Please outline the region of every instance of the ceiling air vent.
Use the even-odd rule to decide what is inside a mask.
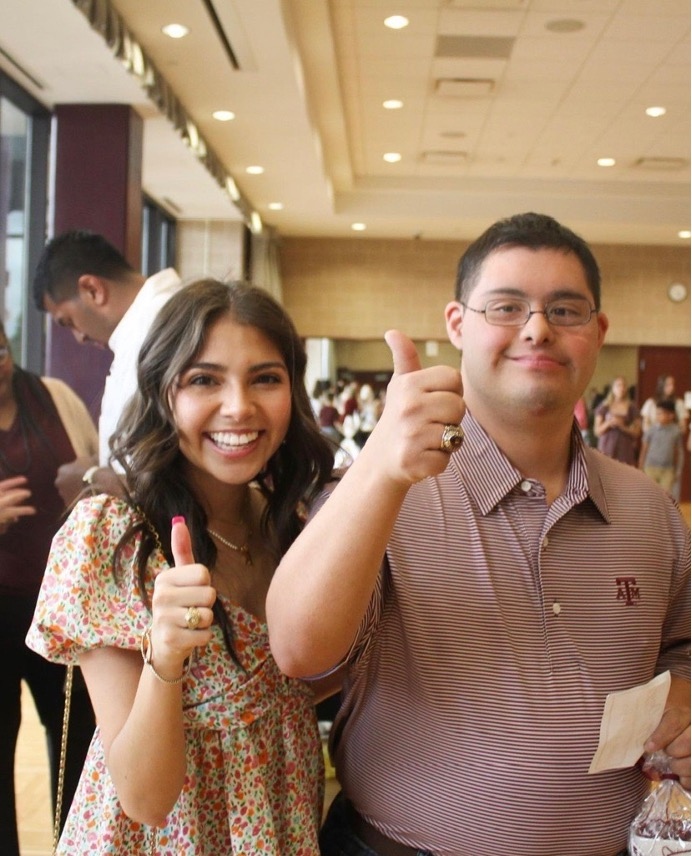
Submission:
[[[639,169],[654,171],[673,171],[685,169],[689,163],[687,159],[680,157],[642,157],[635,161],[634,166]]]
[[[437,150],[429,150],[423,152],[421,156],[422,162],[429,165],[455,166],[465,164],[468,156],[467,152],[461,151]]]
[[[476,59],[505,60],[510,58],[516,38],[510,37],[449,35],[443,34],[437,37],[434,57],[444,59],[456,58],[461,59]]]
[[[494,85],[494,80],[490,79],[470,78],[441,78],[436,81],[436,93],[441,96],[448,97],[464,98],[483,97],[488,95],[493,91]]]

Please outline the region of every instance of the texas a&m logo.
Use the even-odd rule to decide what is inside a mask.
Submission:
[[[639,588],[635,577],[619,577],[615,579],[617,587],[617,592],[616,599],[624,602],[626,606],[632,606],[637,604],[641,597]]]

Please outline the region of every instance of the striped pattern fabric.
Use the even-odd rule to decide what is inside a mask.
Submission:
[[[468,413],[463,423],[467,438],[442,475],[411,488],[392,536],[380,580],[352,653],[342,708],[332,731],[338,777],[348,798],[369,822],[393,839],[444,856],[612,856],[626,847],[628,827],[645,793],[646,783],[636,768],[588,776],[606,695],[647,681],[663,670],[689,676],[689,531],[673,501],[642,473],[585,447],[577,430],[573,434],[573,464],[565,492],[547,509],[541,484],[522,478]]]

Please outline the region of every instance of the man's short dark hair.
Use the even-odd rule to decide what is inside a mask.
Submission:
[[[503,247],[523,247],[536,250],[548,248],[574,253],[582,264],[588,285],[593,297],[596,310],[600,310],[600,290],[601,280],[599,268],[594,256],[587,243],[579,236],[550,216],[529,212],[502,219],[491,226],[466,249],[459,262],[456,281],[455,296],[459,302],[465,302],[477,283],[483,263],[490,254]]]
[[[44,300],[47,295],[56,302],[72,298],[78,293],[78,281],[81,276],[87,274],[115,280],[120,279],[135,271],[122,254],[101,235],[85,230],[72,230],[55,237],[45,247],[39,260],[33,280],[33,299],[38,310],[45,311]]]
[[[661,409],[669,413],[676,414],[676,409],[675,402],[669,399],[663,399],[656,402],[656,408]]]

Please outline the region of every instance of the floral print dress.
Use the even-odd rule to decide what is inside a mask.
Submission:
[[[266,624],[225,599],[224,606],[232,619],[235,647],[243,669],[239,669],[228,654],[218,625],[210,642],[200,653],[183,686],[187,771],[182,791],[163,828],[155,829],[133,821],[123,813],[107,768],[98,727],[95,732],[79,785],[60,842],[58,853],[72,856],[155,853],[159,856],[223,856],[237,854],[280,856],[317,856],[324,781],[322,754],[311,692],[302,682],[282,676],[270,653]],[[143,603],[133,560],[134,548],[124,558],[122,579],[116,582],[112,573],[113,549],[136,514],[124,501],[103,495],[80,501],[55,537],[31,629],[27,637],[28,646],[49,660],[76,664],[81,651],[110,646],[138,652],[142,635],[151,622],[151,614]],[[150,559],[150,575],[147,585],[151,597],[155,570],[168,567],[162,552],[157,549]]]

